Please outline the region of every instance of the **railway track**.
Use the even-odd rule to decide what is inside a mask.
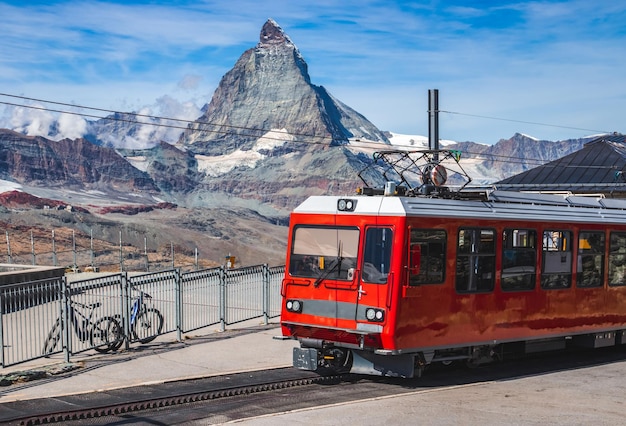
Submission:
[[[2,404],[3,412],[0,416],[0,424],[35,425],[74,422],[92,419],[100,419],[153,410],[218,399],[259,393],[316,384],[328,384],[337,383],[342,380],[342,376],[320,376],[314,373],[296,370],[292,368],[278,369],[211,377],[186,381],[179,381],[80,395],[6,403]]]
[[[79,395],[0,404],[0,424],[23,425],[56,424],[108,424],[112,423],[161,424],[219,424],[233,420],[295,411],[308,408],[349,404],[355,401],[378,400],[387,396],[437,394],[442,401],[448,398],[457,402],[462,389],[471,388],[473,393],[484,393],[486,401],[493,399],[494,387],[509,383],[517,383],[507,394],[515,395],[524,388],[532,400],[537,391],[536,387],[526,385],[517,379],[558,377],[562,374],[578,374],[591,384],[605,382],[607,378],[602,376],[597,380],[588,380],[596,372],[586,369],[624,361],[624,349],[611,347],[597,350],[563,351],[541,354],[470,369],[460,365],[433,367],[420,379],[396,379],[357,375],[333,376],[322,377],[314,373],[288,368],[284,368],[217,376],[193,380],[156,383],[151,385]],[[381,410],[374,408],[374,416]]]

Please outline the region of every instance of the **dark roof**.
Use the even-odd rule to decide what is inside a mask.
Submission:
[[[585,144],[582,149],[559,159],[508,178],[494,184],[497,189],[508,190],[572,191],[579,192],[626,192],[626,136],[615,133],[601,136]]]

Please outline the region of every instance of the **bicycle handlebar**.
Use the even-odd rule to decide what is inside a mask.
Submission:
[[[95,309],[101,306],[102,304],[101,302],[97,302],[89,304],[84,304],[76,301],[70,300],[70,303],[79,306],[83,308],[94,309]]]

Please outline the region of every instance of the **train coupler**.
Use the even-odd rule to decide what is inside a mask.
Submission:
[[[314,348],[293,348],[293,367],[303,370],[316,371],[318,368],[318,361],[319,353],[318,349]]]

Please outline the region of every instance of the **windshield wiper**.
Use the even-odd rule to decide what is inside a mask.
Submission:
[[[314,283],[314,286],[317,287],[326,279],[327,279],[329,275],[340,267],[343,258],[339,257],[333,265],[328,269],[324,271],[324,273],[319,276]]]
[[[314,287],[318,287],[329,275],[339,267],[340,272],[340,266],[343,260],[342,253],[342,243],[343,242],[339,241],[338,248],[337,258],[335,263],[328,269],[318,277],[314,283]]]

